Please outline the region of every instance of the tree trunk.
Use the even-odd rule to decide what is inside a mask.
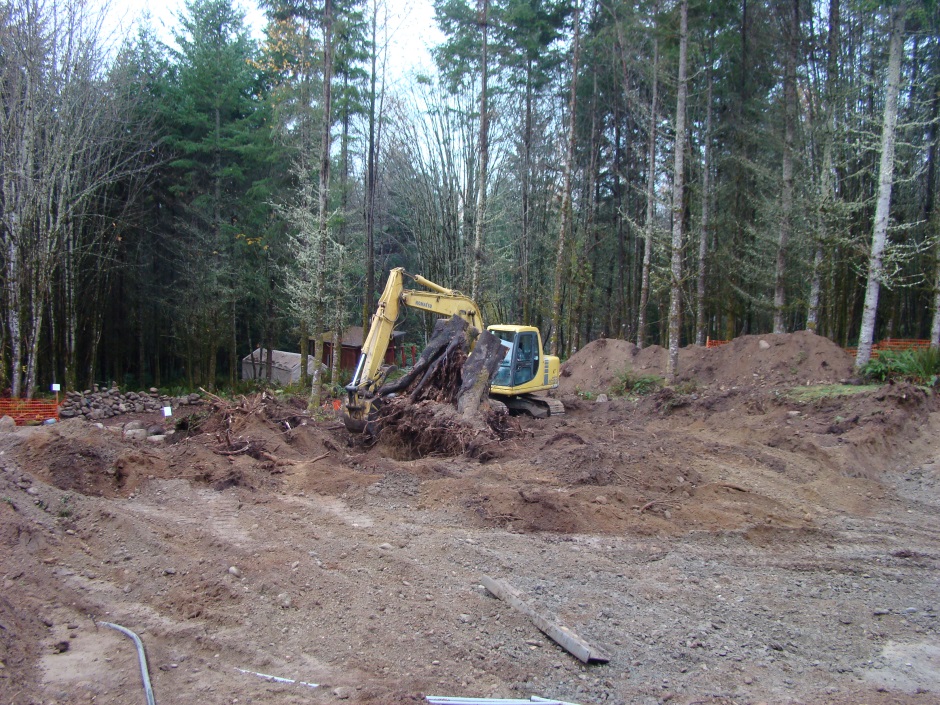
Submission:
[[[698,260],[698,272],[696,298],[697,302],[696,329],[696,345],[702,346],[706,344],[707,325],[705,308],[706,290],[706,264],[710,223],[711,175],[710,148],[712,127],[713,67],[712,51],[714,43],[714,33],[712,32],[710,38],[708,60],[706,101],[706,115],[705,132],[703,137],[702,192],[702,214],[701,218]]]
[[[321,146],[319,176],[318,241],[319,254],[316,275],[316,309],[313,331],[315,336],[314,351],[314,369],[311,380],[311,388],[307,407],[312,410],[319,408],[321,395],[321,370],[323,354],[323,338],[325,318],[325,304],[327,268],[328,228],[328,216],[330,181],[330,155],[332,140],[331,130],[332,124],[333,27],[332,0],[325,0],[323,19],[323,66]]]
[[[934,288],[932,318],[932,322],[930,335],[931,347],[935,349],[940,349],[940,242],[935,246],[936,258],[936,268],[934,280]],[[938,232],[937,228],[940,227],[940,218],[935,214],[932,220],[934,225],[933,232]]]
[[[883,275],[883,255],[887,239],[893,181],[895,144],[903,37],[904,7],[900,5],[891,9],[889,55],[886,83],[886,92],[879,173],[879,181],[866,291],[855,367],[858,371],[870,361],[881,282]]]
[[[681,331],[682,258],[684,219],[684,152],[686,137],[687,67],[688,23],[688,0],[680,0],[680,35],[675,138],[674,175],[672,200],[671,285],[669,319],[669,352],[665,377],[668,385],[674,384],[678,370],[678,355]]]
[[[646,214],[643,257],[641,273],[640,298],[638,309],[637,336],[637,347],[643,349],[647,336],[647,309],[649,301],[650,271],[651,266],[654,230],[655,200],[656,143],[658,115],[658,39],[654,34],[652,91],[648,140],[648,162],[646,204]],[[657,1],[654,5],[654,17],[658,14],[659,5]]]
[[[560,336],[564,273],[567,269],[565,259],[567,241],[572,219],[572,174],[574,167],[574,150],[576,122],[577,88],[580,52],[580,0],[575,4],[574,17],[574,31],[572,69],[569,105],[568,141],[564,171],[564,180],[561,209],[561,220],[556,257],[552,304],[551,331],[551,346],[552,354],[559,355],[560,345]]]
[[[457,396],[457,411],[464,420],[472,421],[481,417],[481,407],[488,399],[491,381],[504,357],[504,349],[497,337],[488,331],[483,331],[477,341],[472,354],[464,364],[462,370],[462,383]]]
[[[216,388],[217,364],[217,350],[216,341],[214,336],[210,336],[207,340],[206,361],[206,380],[207,385],[210,390]]]
[[[792,226],[793,182],[793,155],[797,106],[796,85],[796,68],[799,45],[799,0],[789,0],[787,16],[790,21],[786,23],[787,41],[787,48],[784,73],[784,142],[782,172],[781,208],[776,265],[773,332],[778,335],[786,332],[785,314],[786,300],[786,254]]]
[[[300,383],[302,388],[305,388],[309,382],[309,332],[306,319],[300,320],[300,337],[299,342],[301,361]]]
[[[592,317],[591,295],[587,291],[593,292],[595,280],[594,269],[591,265],[590,258],[595,246],[595,223],[598,198],[595,192],[598,176],[600,157],[598,114],[597,104],[598,86],[596,63],[592,68],[592,84],[591,111],[592,121],[590,143],[590,160],[587,183],[584,190],[586,197],[584,207],[586,214],[583,232],[582,246],[577,268],[577,296],[575,310],[576,319],[573,331],[573,344],[576,349],[580,349],[590,341],[590,332]],[[596,2],[591,13],[596,16]]]
[[[824,252],[821,239],[817,244],[814,255],[809,296],[807,304],[807,311],[806,330],[815,333],[818,331],[819,321],[819,312],[821,296],[822,280],[822,271],[824,263]],[[820,225],[820,231],[824,227]]]
[[[231,325],[230,329],[231,335],[231,344],[229,358],[229,381],[230,387],[234,387],[238,378],[237,370],[238,366],[237,335],[237,322],[238,324],[236,305],[236,300],[233,294],[231,305]]]
[[[77,388],[78,381],[77,366],[78,362],[77,357],[78,321],[77,293],[75,281],[75,266],[74,233],[70,232],[65,244],[66,250],[66,256],[62,266],[64,281],[65,335],[65,389],[73,390]],[[143,357],[143,320],[138,323],[141,331],[141,349],[140,356]]]
[[[940,86],[935,91],[932,103],[932,110],[927,163],[927,184],[924,208],[924,221],[932,224],[931,232],[935,233],[940,232],[940,211],[935,211],[936,186],[936,162],[938,147],[940,147],[940,130],[938,130],[938,118],[940,118]],[[935,246],[936,270],[934,280],[934,291],[932,321],[930,339],[932,348],[936,349],[940,348],[940,240]],[[940,45],[936,46],[935,66],[940,75]]]
[[[22,394],[22,350],[23,346],[21,320],[21,306],[19,286],[20,278],[18,248],[12,241],[8,243],[6,260],[7,278],[7,323],[9,330],[11,353],[11,396],[18,399]]]
[[[38,352],[43,320],[45,297],[40,296],[38,286],[34,285],[31,293],[29,309],[30,313],[28,335],[29,345],[26,368],[25,391],[25,397],[31,399],[35,397],[38,368]]]
[[[835,128],[835,81],[838,69],[838,54],[840,42],[840,0],[830,0],[827,51],[827,58],[824,119],[823,131],[823,156],[820,179],[819,206],[817,216],[817,239],[812,272],[807,314],[806,329],[816,333],[819,325],[819,312],[822,284],[822,271],[824,260],[824,244],[828,239],[828,224],[829,210],[835,201],[835,192],[832,175]]]
[[[378,1],[373,3],[371,31],[369,112],[365,207],[366,243],[366,289],[363,305],[362,325],[365,331],[368,327],[375,301],[375,243],[374,239],[375,221],[377,151],[376,123],[377,44]]]
[[[186,345],[186,372],[188,385],[190,389],[194,389],[195,387],[193,355],[192,347],[193,343],[192,336],[187,336]]]
[[[626,331],[624,325],[628,296],[626,242],[624,203],[623,156],[622,112],[618,103],[614,116],[615,129],[614,142],[614,178],[613,193],[616,212],[617,258],[617,279],[616,314],[613,313],[613,291],[609,292],[608,303],[611,308],[610,322],[609,337],[626,339]],[[611,274],[611,290],[613,287],[613,274]],[[614,259],[610,260],[613,268]]]
[[[341,156],[340,154],[341,173],[340,192],[341,202],[340,211],[342,216],[338,230],[338,257],[333,274],[334,279],[332,328],[333,332],[332,340],[333,352],[331,361],[330,382],[334,385],[338,384],[341,361],[341,345],[346,323],[345,308],[345,285],[347,226],[349,179],[349,132],[350,118],[349,101],[344,99],[342,108]],[[348,96],[349,76],[346,71],[343,76],[344,91]]]
[[[486,198],[488,171],[489,145],[488,135],[489,123],[487,86],[488,76],[488,34],[489,0],[478,0],[478,8],[482,37],[480,108],[478,150],[478,181],[476,198],[471,285],[471,299],[478,300],[480,296],[482,260],[485,236]]]
[[[520,274],[519,309],[521,313],[520,322],[525,325],[529,325],[532,320],[530,302],[531,297],[529,277],[530,237],[530,196],[532,124],[532,67],[533,61],[530,57],[526,62],[525,119],[523,139],[523,168],[521,189],[522,193],[522,228],[519,249],[520,254],[519,265]]]
[[[381,150],[382,118],[385,99],[385,58],[388,54],[383,54],[382,65],[382,97],[376,112],[376,84],[378,80],[378,51],[377,47],[379,4],[377,0],[373,3],[372,16],[372,48],[370,56],[371,68],[369,76],[369,135],[368,160],[366,167],[366,294],[362,306],[362,330],[369,328],[369,321],[375,308],[375,205],[377,196],[379,155]],[[386,4],[386,22],[383,26],[387,27],[387,16],[388,8]]]

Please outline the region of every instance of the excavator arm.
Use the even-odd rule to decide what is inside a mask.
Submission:
[[[467,321],[470,327],[483,331],[482,315],[479,308],[473,300],[457,291],[445,288],[419,275],[409,275],[402,267],[391,270],[384,290],[380,298],[367,335],[363,343],[362,351],[352,379],[346,387],[348,394],[346,413],[348,419],[363,424],[367,421],[373,399],[385,376],[381,370],[392,333],[402,305],[421,310],[448,316],[456,315]],[[404,289],[404,277],[409,277],[429,291]]]

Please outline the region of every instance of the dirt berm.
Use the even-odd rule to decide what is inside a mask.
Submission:
[[[827,338],[804,331],[787,335],[742,336],[716,348],[690,346],[679,350],[678,382],[693,382],[699,385],[722,387],[768,387],[834,383],[852,378],[854,358]],[[560,390],[564,395],[580,392],[606,393],[622,374],[664,376],[669,350],[656,345],[641,349],[627,341],[602,338],[594,341],[571,357],[562,365]]]

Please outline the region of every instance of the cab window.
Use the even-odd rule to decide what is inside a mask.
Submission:
[[[513,374],[513,385],[520,385],[531,381],[535,376],[538,359],[536,334],[532,332],[521,332],[516,336],[515,359]]]
[[[513,359],[513,354],[515,347],[515,336],[512,332],[494,331],[495,334],[504,350],[504,355],[496,374],[493,379],[492,385],[503,386],[511,386],[512,375],[511,370]]]

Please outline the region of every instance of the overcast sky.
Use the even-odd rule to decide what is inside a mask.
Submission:
[[[391,39],[389,54],[389,78],[395,80],[404,77],[412,68],[430,70],[432,65],[429,48],[440,42],[442,37],[434,21],[432,0],[388,0],[389,10],[389,32]],[[184,0],[169,0],[152,2],[148,0],[111,0],[108,15],[108,23],[118,37],[125,35],[144,12],[149,12],[152,24],[163,40],[169,43],[177,23],[175,18],[184,4]],[[246,12],[246,20],[256,38],[261,39],[264,17],[253,0],[234,0]]]

